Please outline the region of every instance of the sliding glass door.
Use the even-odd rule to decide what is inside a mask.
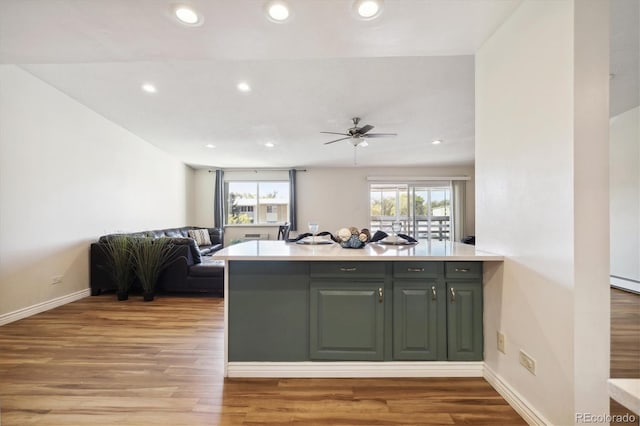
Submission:
[[[449,182],[430,182],[417,184],[405,183],[376,183],[370,185],[370,228],[372,232],[379,230],[390,233],[392,222],[398,221],[403,224],[401,233],[407,234],[419,239],[450,241],[452,233],[452,206],[451,187]]]

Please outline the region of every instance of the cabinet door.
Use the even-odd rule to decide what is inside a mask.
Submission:
[[[483,326],[482,303],[482,284],[478,282],[457,282],[449,281],[447,285],[447,338],[448,360],[453,361],[478,361],[483,359]]]
[[[425,360],[429,361],[442,359],[446,359],[445,344],[446,337],[444,332],[446,321],[443,314],[447,307],[443,304],[445,296],[444,285],[435,281],[412,282],[394,280],[393,307],[393,357],[397,360]]]
[[[310,359],[321,360],[383,360],[384,355],[383,346],[384,302],[384,282],[346,282],[340,281],[322,282],[312,281],[310,287]]]

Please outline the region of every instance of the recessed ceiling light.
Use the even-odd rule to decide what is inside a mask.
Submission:
[[[442,141],[440,140],[436,140],[432,141],[433,146],[434,145],[438,145],[442,143]]]
[[[354,8],[359,17],[366,20],[374,19],[379,16],[382,9],[382,0],[357,0],[354,4]]]
[[[189,25],[197,25],[201,23],[201,18],[196,11],[189,7],[180,5],[182,6],[177,6],[174,10],[175,15],[180,22]]]
[[[142,90],[148,93],[156,93],[157,91],[156,87],[152,84],[148,83],[146,83],[141,86]]]
[[[237,89],[242,92],[246,92],[244,93],[251,91],[251,88],[248,83],[243,81],[244,82],[239,82],[237,85]]]
[[[267,3],[266,9],[269,19],[275,22],[283,22],[287,20],[290,16],[290,12],[288,6],[284,1],[280,0],[274,0]]]
[[[208,148],[212,149],[216,147],[215,145],[211,144],[206,144],[205,147]]]
[[[268,148],[272,148],[276,145],[275,144],[271,142],[268,142],[263,145]]]

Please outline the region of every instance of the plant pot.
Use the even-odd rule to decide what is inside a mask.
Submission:
[[[117,291],[117,300],[120,301],[128,300],[128,292],[126,291]]]
[[[154,299],[155,293],[153,292],[144,292],[143,295],[143,300],[146,302],[153,301]]]

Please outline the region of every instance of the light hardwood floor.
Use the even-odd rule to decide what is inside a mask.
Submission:
[[[90,297],[17,322],[0,327],[0,408],[2,425],[219,425],[246,424],[413,425],[456,424],[525,425],[524,420],[481,378],[393,379],[223,379],[222,374],[223,342],[223,300],[219,298],[162,296],[150,303],[144,303],[139,296],[124,302],[116,302],[113,293],[96,297]]]
[[[483,379],[294,379],[224,380],[222,376],[223,300],[218,298],[161,296],[154,302],[144,303],[137,296],[126,302],[115,302],[115,295],[92,297],[10,324],[0,327],[0,417],[2,426],[19,425],[143,425],[290,424],[421,424],[467,424],[516,425],[525,423]],[[611,376],[640,378],[640,296],[612,289]],[[627,411],[612,401],[612,414],[622,414]]]
[[[635,378],[640,379],[640,295],[635,294],[615,289],[611,289],[611,361],[610,378]],[[634,414],[615,401],[611,400],[610,405],[611,415]],[[638,415],[634,415],[637,421],[628,423],[617,423],[617,425],[638,425]]]

